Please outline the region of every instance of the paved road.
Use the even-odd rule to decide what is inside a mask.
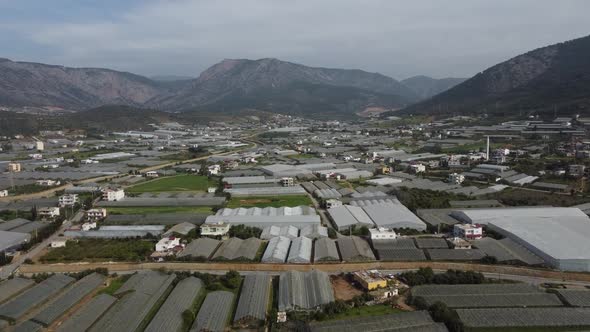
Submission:
[[[32,249],[16,258],[8,265],[4,266],[0,268],[0,279],[6,279],[22,265],[26,259],[31,259],[36,256],[39,255],[42,250],[50,245],[52,241],[55,241],[58,237],[63,232],[72,225],[72,222],[78,222],[82,219],[83,215],[83,211],[78,211],[71,220],[66,220],[59,229],[59,230],[43,241],[32,248]]]

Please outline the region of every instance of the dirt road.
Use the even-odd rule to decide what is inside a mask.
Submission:
[[[111,272],[125,272],[163,268],[171,270],[188,271],[221,271],[234,270],[243,272],[248,271],[255,271],[278,272],[293,270],[304,271],[319,270],[331,273],[336,273],[370,269],[391,270],[401,270],[416,269],[420,267],[430,267],[435,270],[459,269],[501,275],[501,274],[535,278],[543,278],[555,280],[590,282],[590,274],[586,273],[568,272],[498,265],[489,265],[462,263],[438,262],[374,262],[352,263],[320,264],[274,264],[230,262],[216,263],[186,263],[176,262],[154,263],[83,263],[22,265],[19,272],[27,274],[46,272],[62,272],[79,272],[87,269],[106,268]]]

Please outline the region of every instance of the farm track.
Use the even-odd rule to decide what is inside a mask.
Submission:
[[[19,272],[25,274],[41,273],[45,272],[49,273],[53,272],[58,273],[77,272],[89,269],[106,268],[111,272],[126,272],[164,268],[171,270],[206,271],[223,271],[234,270],[242,272],[253,271],[279,272],[292,270],[303,271],[318,270],[330,273],[336,273],[370,269],[391,270],[406,270],[417,269],[421,267],[430,267],[435,270],[441,270],[454,269],[480,272],[490,274],[522,276],[523,277],[552,279],[556,281],[571,281],[590,282],[590,273],[566,272],[500,265],[489,265],[462,263],[432,262],[372,262],[350,263],[320,264],[274,264],[227,262],[222,263],[216,262],[205,263],[189,262],[141,263],[69,263],[22,265]]]

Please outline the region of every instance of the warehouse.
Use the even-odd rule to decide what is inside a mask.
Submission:
[[[233,303],[234,295],[233,293],[226,291],[215,291],[208,294],[201,306],[197,316],[190,331],[201,332],[199,331],[220,332],[225,331],[226,324],[230,316]]]
[[[350,204],[356,206],[361,206],[377,227],[381,227],[394,229],[407,228],[415,229],[421,231],[426,229],[426,224],[415,215],[400,202],[395,198],[389,198],[385,199],[377,199],[352,201]]]
[[[289,250],[291,244],[291,240],[287,237],[277,236],[279,237],[274,237],[270,240],[264,253],[261,261],[264,263],[283,263],[286,261]]]
[[[314,270],[310,272],[289,271],[281,274],[279,282],[279,292],[278,307],[279,311],[310,310],[316,310],[320,306],[334,301],[334,294],[328,274],[324,272]]]
[[[244,280],[234,319],[234,323],[243,328],[255,328],[259,327],[260,323],[266,321],[266,315],[270,297],[271,283],[271,278],[269,274],[263,273],[248,274],[244,279]]]
[[[329,238],[325,237],[319,239],[315,241],[314,248],[314,263],[327,262],[340,262],[340,257],[338,253],[338,250],[336,246],[336,242]]]
[[[264,228],[261,233],[260,238],[264,240],[269,240],[274,237],[281,236],[287,237],[291,239],[298,237],[299,231],[296,227],[289,225],[285,225],[283,226],[269,226]]]
[[[287,261],[288,263],[305,264],[311,262],[312,248],[312,240],[306,237],[299,237],[294,239],[293,238]]]
[[[262,242],[261,240],[255,238],[251,238],[244,240],[237,238],[230,238],[230,239],[223,241],[211,259],[216,260],[241,260],[252,261],[255,259]]]
[[[354,235],[349,237],[338,238],[338,245],[342,259],[345,262],[375,261],[376,259],[368,243],[363,239]]]
[[[219,245],[220,241],[206,237],[202,237],[194,240],[187,245],[184,250],[177,255],[178,258],[188,260],[208,260]]]
[[[334,208],[331,208],[327,210],[329,216],[335,228],[339,231],[347,229],[365,226],[370,228],[374,227],[374,223],[365,212],[362,208],[354,206],[347,205],[338,207]]]
[[[560,208],[547,207],[543,208],[482,209],[453,211],[452,215],[461,221],[474,224],[482,224],[521,245],[544,260],[547,265],[561,270],[590,272],[590,218],[580,210],[576,208]]]
[[[226,208],[221,209],[213,216],[209,216],[205,221],[206,224],[214,224],[220,222],[224,222],[233,225],[237,225],[242,224],[253,227],[257,227],[263,229],[268,226],[280,226],[289,225],[300,228],[307,225],[320,224],[320,218],[315,209],[308,206],[298,206],[296,207],[284,207],[276,208],[272,207],[260,208],[234,208],[236,209]]]

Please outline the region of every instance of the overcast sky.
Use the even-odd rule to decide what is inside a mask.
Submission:
[[[400,79],[421,74],[437,77],[468,77],[490,66],[528,50],[590,34],[590,0],[406,0],[193,0],[0,0],[0,56],[16,60],[75,66],[106,67],[150,76],[165,74],[195,76],[211,65],[225,58],[257,58],[274,57],[311,66],[361,69],[385,74]]]

